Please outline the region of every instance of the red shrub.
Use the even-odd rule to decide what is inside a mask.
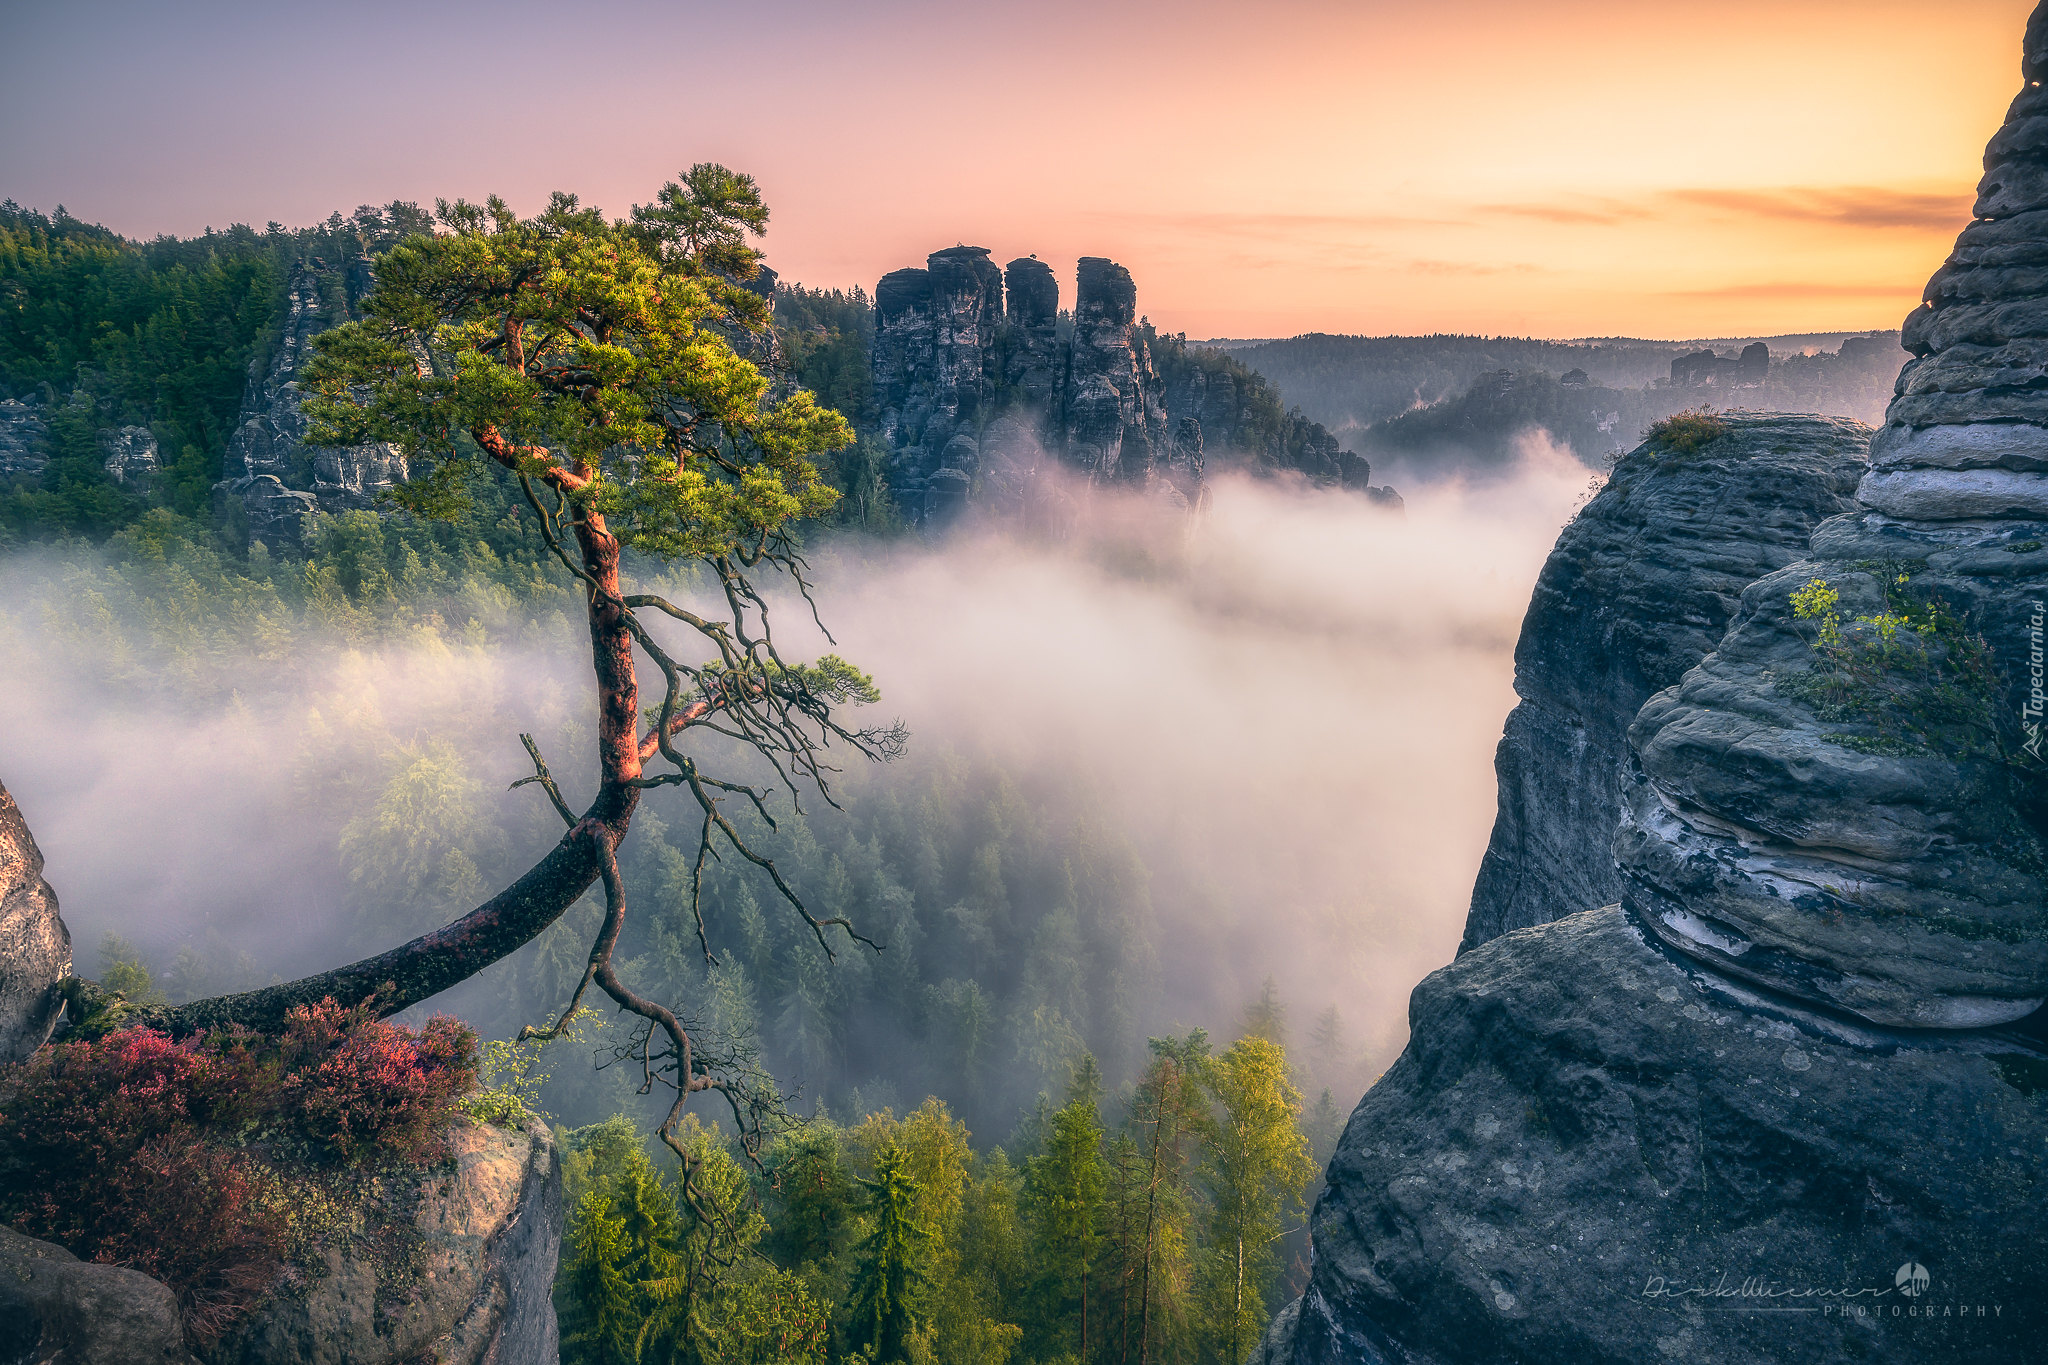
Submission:
[[[445,1135],[458,1100],[476,1080],[476,1035],[451,1016],[435,1016],[418,1032],[373,1018],[367,1005],[345,1010],[330,999],[291,1011],[281,1047],[287,1069],[284,1090],[307,1135],[329,1143],[346,1161],[359,1161],[382,1150],[412,1162],[440,1156],[445,1152]]]
[[[41,1050],[21,1065],[0,1072],[0,1219],[91,1259],[134,1267],[162,1278],[176,1290],[195,1333],[207,1336],[248,1306],[275,1276],[283,1246],[284,1216],[258,1207],[252,1198],[257,1163],[208,1141],[208,1132],[232,1131],[261,1110],[260,1068],[241,1039],[176,1043],[154,1030],[138,1028]]]
[[[279,1271],[290,1216],[275,1163],[304,1157],[247,1145],[283,1125],[351,1164],[384,1155],[415,1162],[438,1155],[458,1099],[475,1083],[476,1037],[451,1017],[435,1017],[419,1032],[375,1019],[367,1006],[347,1011],[330,1000],[292,1013],[285,1035],[273,1043],[242,1030],[177,1042],[147,1027],[114,1031],[99,1039],[46,1047],[18,1066],[0,1067],[0,1220],[94,1260],[140,1268],[173,1286],[196,1336],[210,1339],[261,1298]]]

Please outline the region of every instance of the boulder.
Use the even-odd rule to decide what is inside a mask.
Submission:
[[[58,987],[72,972],[70,936],[60,914],[56,895],[42,876],[44,859],[12,795],[0,784],[0,1063],[20,1061],[46,1042],[64,1007]]]
[[[1536,583],[1516,651],[1515,687],[1520,700],[1508,718],[1495,760],[1499,791],[1496,821],[1474,887],[1461,953],[1508,931],[1621,897],[1612,855],[1630,720],[1652,694],[1675,683],[1718,643],[1749,583],[1802,557],[1816,524],[1851,507],[1871,429],[1846,419],[1731,413],[1723,437],[1686,456],[1646,443],[1618,461],[1606,485],[1562,532]]]
[[[1979,1028],[2029,1015],[2048,998],[2048,844],[2044,839],[2043,777],[2022,730],[2048,591],[2048,522],[1915,525],[1861,511],[1825,522],[1813,535],[1814,555],[1751,584],[1732,628],[1710,657],[1643,708],[1629,731],[1636,757],[1615,846],[1626,903],[1673,946],[1746,980],[1885,1024],[1937,1028]],[[1896,608],[1893,591],[1927,594],[1962,624],[1949,644],[1926,644],[1908,627],[1875,683],[1903,703],[1831,703],[1815,694],[1817,625],[1796,618],[1792,597],[1817,579],[1839,594],[1841,620],[1875,619]],[[1951,657],[1975,635],[1985,650],[1982,676],[1930,673],[1915,652]],[[1873,626],[1850,627],[1869,660],[1886,658]],[[1924,732],[1887,722],[1901,712],[1945,722]]]
[[[63,1248],[0,1227],[0,1364],[23,1365],[199,1365],[187,1349],[173,1292],[162,1283],[138,1271],[81,1261]]]
[[[236,1327],[208,1356],[217,1365],[393,1365],[425,1358],[447,1365],[555,1365],[559,1352],[552,1289],[563,1223],[560,1159],[546,1127],[536,1123],[521,1131],[463,1122],[453,1134],[453,1163],[427,1169],[418,1177],[403,1221],[390,1220],[382,1235],[352,1239],[346,1232],[334,1234],[315,1252],[313,1267]]]

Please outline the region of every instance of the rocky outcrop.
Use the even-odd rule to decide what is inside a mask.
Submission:
[[[48,426],[37,403],[9,399],[0,402],[0,480],[39,477],[48,461]]]
[[[1520,701],[1508,718],[1495,761],[1499,792],[1496,822],[1476,880],[1460,952],[1508,932],[1621,897],[1612,855],[1630,720],[1652,694],[1675,683],[1719,642],[1748,584],[1801,558],[1817,523],[1851,508],[1871,429],[1845,419],[1738,414],[1727,416],[1728,435],[1689,455],[1646,442],[1617,463],[1606,485],[1563,531],[1536,584],[1517,647],[1514,684]]]
[[[12,795],[0,784],[0,1064],[22,1060],[47,1040],[63,1009],[59,986],[71,973],[70,935],[60,915],[56,895],[42,876],[44,859]]]
[[[97,436],[107,476],[127,492],[147,495],[160,472],[159,443],[147,427],[131,426],[102,430]]]
[[[2048,106],[2030,82],[1990,145],[1975,214],[1902,332],[1910,352],[1857,496],[1863,508],[1818,527],[1807,558],[1751,585],[1734,627],[1700,668],[1643,708],[1629,735],[1638,757],[1616,846],[1627,905],[1671,945],[1731,975],[1884,1025],[1977,1028],[2027,1016],[2048,1000],[2048,772],[2039,747],[2048,563],[2048,407],[2041,406],[2048,359],[2048,278],[2029,263],[2048,263],[2048,198],[2026,187],[2048,181],[2048,148],[2030,133]],[[2026,69],[2048,66],[2048,6],[2028,27]]]
[[[552,1294],[563,1223],[560,1162],[549,1131],[537,1122],[522,1131],[462,1122],[452,1134],[452,1157],[411,1176],[387,1176],[378,1183],[381,1203],[364,1223],[330,1234],[274,1296],[204,1352],[209,1365],[474,1365],[557,1365],[560,1344]],[[174,1294],[164,1284],[136,1270],[79,1262],[70,1252],[0,1227],[0,1364],[62,1362],[80,1365],[197,1365],[185,1347]]]
[[[1752,582],[1714,650],[1636,713],[1615,841],[1622,903],[1583,910],[1480,943],[1415,990],[1408,1049],[1360,1103],[1339,1143],[1311,1224],[1313,1270],[1290,1330],[1267,1344],[1294,1365],[1360,1362],[1910,1361],[2008,1362],[2040,1356],[2038,1312],[2048,1300],[2048,773],[2039,756],[2048,595],[2048,513],[2028,507],[2025,460],[2048,462],[2048,435],[2015,350],[1991,360],[1989,334],[1948,336],[1940,303],[1923,323],[1854,508],[1815,526],[1804,557]],[[1992,149],[1984,199],[1958,250],[2017,248],[2033,103],[2031,84]],[[2048,3],[2028,25],[2028,80],[2048,74]],[[2048,273],[1999,306],[2044,306]]]
[[[65,1249],[0,1227],[0,1364],[19,1365],[199,1365],[185,1345],[175,1298],[168,1286],[138,1271],[80,1261]]]
[[[1035,257],[1020,257],[998,272],[985,248],[960,246],[932,254],[926,267],[892,271],[877,285],[870,365],[880,438],[890,451],[889,482],[904,516],[927,526],[943,525],[971,502],[1008,515],[1047,509],[1056,521],[1066,496],[1055,469],[1088,483],[1137,490],[1179,510],[1201,505],[1206,464],[1218,452],[1228,452],[1262,473],[1291,473],[1368,492],[1381,506],[1401,505],[1393,490],[1369,487],[1370,466],[1318,425],[1284,409],[1263,379],[1219,354],[1194,352],[1179,338],[1159,338],[1138,314],[1136,286],[1127,269],[1103,257],[1080,259],[1072,314],[1063,315],[1054,271]]]
[[[406,477],[406,461],[394,446],[380,441],[344,448],[310,446],[304,441],[309,424],[301,409],[296,374],[312,353],[313,337],[344,318],[346,310],[322,298],[322,272],[303,264],[291,275],[285,326],[265,369],[252,371],[239,422],[228,443],[222,480],[213,490],[217,512],[231,531],[265,543],[297,542],[305,510],[339,511],[372,507],[378,494]],[[367,261],[343,268],[335,279],[346,299],[353,300],[369,287]]]
[[[1988,143],[1973,218],[1902,328],[1901,343],[1913,356],[1900,375],[1895,397],[1872,449],[1872,468],[1862,491],[1863,501],[1881,513],[1922,520],[2020,516],[2048,520],[2048,302],[2044,302],[2042,267],[2048,264],[2048,126],[2048,33],[2038,9],[2027,27],[2024,63],[2026,83],[2010,107],[2005,124]]]
[[[1065,355],[1059,336],[1059,287],[1052,268],[1034,256],[1014,259],[1004,268],[1007,331],[1003,352],[1002,381],[1004,389],[1017,397],[1026,411],[1037,415],[1042,423],[1040,439],[1047,439],[1060,428]]]
[[[1084,256],[1078,263],[1072,338],[1063,400],[1066,462],[1095,482],[1143,485],[1154,470],[1156,441],[1163,435],[1164,418],[1148,346],[1137,328],[1136,289],[1128,270],[1105,258]]]
[[[1767,1000],[1664,950],[1617,906],[1499,937],[1423,981],[1410,1003],[1412,1044],[1359,1105],[1332,1161],[1312,1223],[1314,1266],[1295,1332],[1292,1365],[1380,1362],[1516,1362],[1520,1365],[1636,1365],[1665,1359],[1718,1365],[1765,1361],[2016,1361],[2030,1356],[2048,1294],[2048,1166],[2044,1166],[2048,1060],[2025,1040],[1989,1033],[1927,1038],[1858,1026]],[[1925,1267],[1929,1282],[1912,1294],[1911,1266]]]
[[[562,1227],[560,1159],[546,1128],[537,1123],[522,1131],[467,1124],[455,1130],[452,1166],[431,1167],[419,1177],[404,1220],[358,1242],[338,1233],[315,1254],[316,1267],[245,1321],[208,1355],[215,1365],[392,1365],[427,1358],[445,1365],[553,1365],[558,1358],[557,1325],[551,1296]]]

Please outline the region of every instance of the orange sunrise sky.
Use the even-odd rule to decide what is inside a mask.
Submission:
[[[930,4],[475,4],[11,4],[0,60],[0,195],[142,236],[242,221],[301,224],[362,202],[503,194],[525,211],[561,187],[618,214],[692,160],[719,160],[757,176],[774,211],[768,255],[785,280],[852,287],[960,241],[1053,261],[1070,298],[1074,257],[1102,253],[1129,265],[1153,321],[1196,337],[1433,332],[1682,337],[1895,327],[1967,218],[1981,150],[2018,86],[2018,46],[2029,0],[1490,3]]]

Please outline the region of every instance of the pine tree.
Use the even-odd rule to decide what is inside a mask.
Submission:
[[[1265,1039],[1282,1048],[1286,1047],[1286,1008],[1280,996],[1275,979],[1269,975],[1263,981],[1259,998],[1246,1007],[1244,1032],[1248,1035]]]
[[[1304,1132],[1310,1143],[1314,1160],[1318,1167],[1327,1166],[1343,1128],[1344,1116],[1336,1104],[1332,1091],[1327,1086],[1321,1090],[1316,1103],[1303,1122]]]
[[[771,1230],[764,1245],[779,1263],[792,1267],[825,1264],[841,1248],[854,1213],[856,1190],[845,1170],[838,1129],[826,1122],[814,1122],[780,1139],[767,1155],[768,1181],[774,1200]]]
[[[1310,1031],[1308,1056],[1311,1074],[1317,1084],[1334,1090],[1343,1089],[1348,1090],[1355,1064],[1340,1011],[1333,1003],[1317,1016]]]

